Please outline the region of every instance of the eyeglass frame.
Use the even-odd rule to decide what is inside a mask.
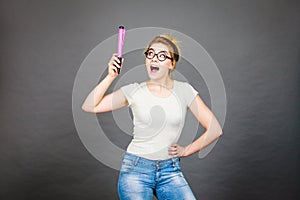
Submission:
[[[173,61],[173,58],[168,56],[167,54],[166,56],[166,51],[160,51],[157,53],[153,50],[155,49],[150,48],[148,49],[146,49],[148,50],[144,52],[145,55],[147,59],[152,59],[156,56],[159,61],[162,62],[166,60],[167,59],[171,59],[169,60]],[[151,58],[148,57],[148,54],[149,50],[152,50],[154,53],[153,57]],[[161,53],[164,53],[165,57],[165,59],[163,60],[160,59],[158,55]]]

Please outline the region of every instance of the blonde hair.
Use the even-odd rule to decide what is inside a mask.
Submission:
[[[178,43],[176,39],[168,34],[164,35],[159,35],[154,38],[148,45],[145,51],[146,51],[155,43],[161,43],[167,46],[168,48],[174,63],[174,71],[177,62],[178,62],[180,55]]]

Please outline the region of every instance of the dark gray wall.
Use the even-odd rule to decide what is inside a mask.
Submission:
[[[0,143],[0,199],[10,200],[21,199],[117,199],[117,184],[118,172],[102,164],[88,153],[78,137],[72,117],[72,90],[75,77],[82,61],[97,44],[116,33],[116,27],[121,23],[129,29],[148,26],[170,28],[184,33],[198,41],[208,52],[217,64],[225,84],[228,103],[224,134],[208,157],[202,160],[198,159],[196,155],[183,159],[183,171],[197,198],[213,200],[284,199],[299,199],[299,104],[299,88],[300,6],[299,1],[275,0],[249,0],[166,1],[74,1],[70,0],[56,1],[8,1],[1,1],[0,16],[1,29],[0,84],[1,89],[0,120],[1,124]]]

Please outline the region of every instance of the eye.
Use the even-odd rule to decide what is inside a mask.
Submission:
[[[162,52],[158,54],[159,58],[161,59],[165,59],[166,58],[166,54],[163,52]]]
[[[154,55],[154,51],[152,50],[148,50],[147,55],[149,56],[153,56]]]

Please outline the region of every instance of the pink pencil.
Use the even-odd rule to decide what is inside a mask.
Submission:
[[[122,62],[122,50],[124,43],[125,35],[125,31],[126,33],[124,26],[119,26],[118,37],[118,57],[121,64]],[[119,75],[120,72],[120,68],[117,68],[118,72]]]

